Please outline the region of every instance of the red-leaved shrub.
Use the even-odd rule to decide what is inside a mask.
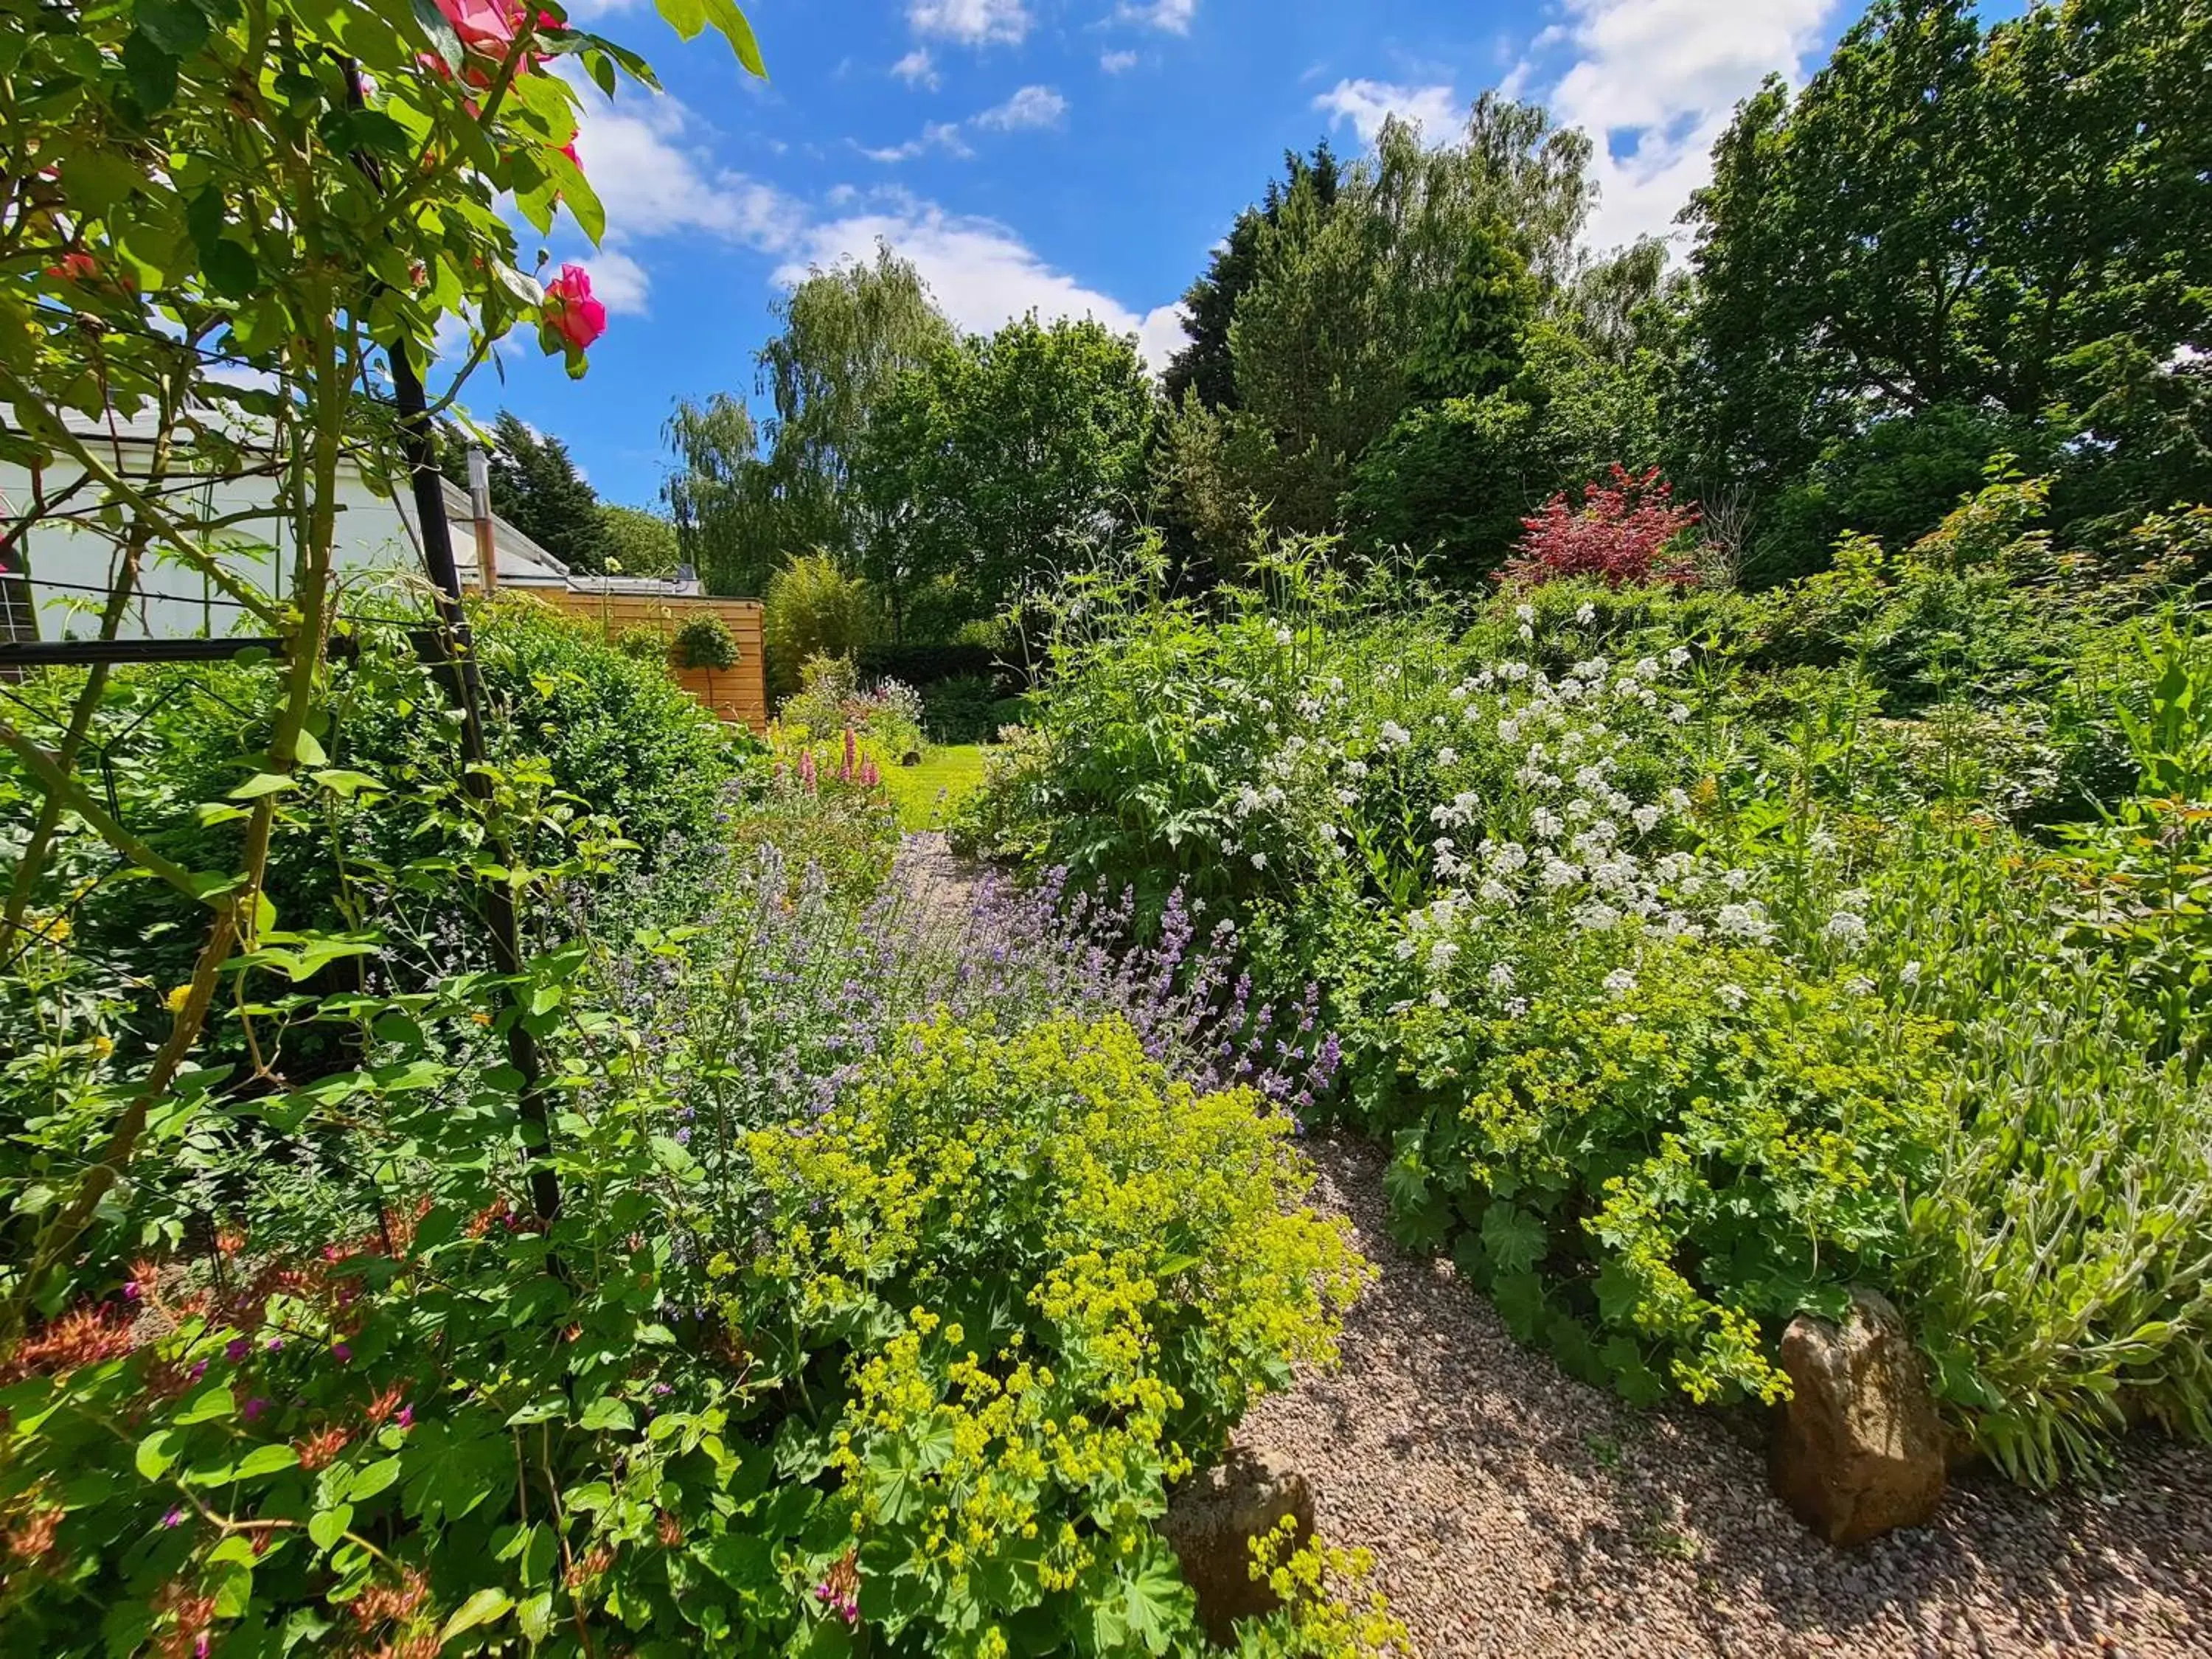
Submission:
[[[1677,505],[1656,467],[1638,476],[1614,464],[1607,480],[1586,485],[1582,507],[1570,509],[1565,491],[1555,495],[1536,516],[1523,519],[1524,532],[1516,551],[1498,574],[1501,584],[1529,587],[1567,577],[1593,576],[1613,586],[1658,582],[1688,585],[1698,579],[1686,538],[1702,520],[1697,507]]]

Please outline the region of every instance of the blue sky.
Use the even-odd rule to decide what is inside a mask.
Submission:
[[[880,236],[913,259],[956,323],[984,331],[1022,312],[1091,316],[1138,335],[1156,364],[1179,341],[1173,307],[1237,210],[1262,190],[1284,151],[1329,134],[1346,154],[1359,150],[1389,110],[1412,115],[1442,138],[1485,87],[1546,99],[1564,120],[1603,133],[1595,246],[1667,230],[1734,102],[1772,70],[1797,79],[1817,64],[1861,0],[754,0],[748,5],[771,76],[765,85],[745,76],[718,39],[679,43],[644,0],[572,0],[571,14],[646,53],[667,90],[590,101],[579,149],[608,211],[608,238],[597,252],[558,227],[550,252],[586,264],[614,316],[580,384],[526,349],[505,353],[505,385],[485,370],[465,400],[483,418],[503,404],[563,439],[607,499],[650,504],[664,474],[658,429],[675,397],[753,392],[752,354],[772,328],[769,302],[807,266],[869,253]]]

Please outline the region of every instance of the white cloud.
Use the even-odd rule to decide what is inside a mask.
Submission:
[[[644,315],[648,312],[649,276],[644,267],[629,255],[614,247],[603,246],[578,261],[586,269],[594,295],[612,313]]]
[[[1055,127],[1061,124],[1069,107],[1068,101],[1054,88],[1033,85],[1022,88],[1006,101],[962,122],[928,124],[920,137],[895,146],[882,148],[860,147],[863,155],[884,165],[904,162],[936,151],[965,159],[975,155],[963,135],[969,128],[1003,132]]]
[[[1583,127],[1598,144],[1595,169],[1601,195],[1587,238],[1594,246],[1611,247],[1646,234],[1668,234],[1673,216],[1709,175],[1711,148],[1732,116],[1733,106],[1771,70],[1796,81],[1838,0],[1565,0],[1570,21],[1540,35],[1532,51],[1565,45],[1577,58],[1551,86],[1546,100],[1562,124]],[[1526,62],[1514,72],[1516,84],[1530,83]]]
[[[891,73],[913,86],[934,91],[941,82],[931,53],[925,48],[915,48],[893,65]]]
[[[1181,333],[1165,321],[1176,308],[1165,307],[1143,316],[1047,264],[1010,228],[990,220],[948,214],[933,204],[898,197],[880,208],[816,225],[805,237],[800,254],[775,274],[781,283],[803,279],[809,267],[872,258],[879,240],[913,263],[948,316],[965,332],[988,332],[1033,310],[1045,319],[1091,317],[1117,333],[1139,335],[1149,362],[1164,362],[1154,351],[1172,333],[1178,346]]]
[[[1118,75],[1135,67],[1140,60],[1139,52],[1132,51],[1110,51],[1101,55],[1100,69],[1108,75]]]
[[[987,129],[1006,131],[1057,126],[1063,120],[1069,106],[1066,100],[1054,89],[1032,84],[1021,88],[1005,102],[974,117],[975,125]]]
[[[917,158],[935,149],[963,159],[975,154],[963,138],[961,123],[927,123],[920,137],[896,146],[878,149],[862,148],[862,154],[870,159],[884,164],[896,164]]]
[[[1155,308],[1145,317],[1138,331],[1140,350],[1148,366],[1157,374],[1164,371],[1170,359],[1190,343],[1183,325],[1188,313],[1181,301]]]
[[[1146,0],[1142,4],[1134,0],[1120,0],[1114,15],[1116,21],[1133,23],[1177,34],[1188,34],[1197,9],[1198,0]]]
[[[908,0],[907,15],[910,27],[919,35],[945,38],[972,46],[1019,44],[1026,36],[1033,22],[1023,0]]]
[[[1372,143],[1390,116],[1417,124],[1430,143],[1440,143],[1455,136],[1463,116],[1455,89],[1448,85],[1409,87],[1364,79],[1346,79],[1315,99],[1312,106],[1352,125],[1363,143]]]
[[[772,249],[788,245],[804,216],[799,206],[780,190],[718,165],[694,140],[695,118],[679,101],[663,94],[629,99],[619,106],[592,90],[586,92],[579,112],[578,152],[607,213],[607,235],[614,240],[696,231]]]

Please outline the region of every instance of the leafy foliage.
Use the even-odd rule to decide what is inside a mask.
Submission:
[[[723,672],[736,666],[740,658],[735,637],[720,617],[710,612],[694,617],[679,629],[674,641],[674,655],[682,668]]]
[[[1593,578],[1613,586],[1694,580],[1694,567],[1686,544],[1700,519],[1697,508],[1675,507],[1670,488],[1654,470],[1637,477],[1615,463],[1608,483],[1586,485],[1582,507],[1570,510],[1564,495],[1554,496],[1537,516],[1523,520],[1525,536],[1500,576],[1508,585],[1528,586],[1563,579]]]
[[[2117,8],[2080,0],[1983,27],[1963,0],[1881,0],[1846,33],[1829,63],[1794,100],[1776,81],[1745,105],[1715,149],[1715,180],[1692,201],[1698,293],[1692,323],[1709,374],[1684,389],[1711,470],[1780,483],[1886,418],[1920,419],[1944,406],[2036,422],[2063,406],[2047,430],[2106,480],[2084,488],[2065,520],[2111,514],[2118,481],[2136,514],[2206,491],[2201,367],[2184,349],[2205,337],[2203,133],[2193,113],[2204,95],[2204,16],[2185,3]],[[1932,491],[1917,509],[1932,518],[1950,502]]]
[[[843,571],[827,554],[809,554],[793,560],[769,582],[763,624],[772,685],[787,691],[796,689],[803,665],[819,656],[850,659],[879,635],[881,623],[874,597],[864,582]]]
[[[1143,570],[1097,577],[1069,609],[1032,734],[1000,761],[969,830],[982,843],[1160,889],[1186,879],[1242,919],[1257,995],[1322,982],[1350,1084],[1340,1111],[1392,1144],[1388,1196],[1406,1242],[1449,1252],[1519,1337],[1632,1399],[1771,1400],[1787,1390],[1773,1345],[1793,1316],[1838,1311],[1854,1283],[1882,1285],[1906,1309],[1960,1431],[2024,1480],[2094,1468],[2132,1419],[2205,1433],[2203,1179],[2203,950],[2197,799],[2206,780],[2203,650],[2130,619],[2157,592],[2136,574],[2051,550],[2038,482],[1997,477],[1896,559],[1863,537],[1826,572],[1762,596],[1576,577],[1515,587],[1460,612],[1382,571],[1353,586],[1325,564],[1328,548],[1289,547],[1218,612],[1161,597]]]

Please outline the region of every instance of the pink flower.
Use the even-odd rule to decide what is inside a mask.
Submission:
[[[172,1529],[180,1524],[184,1517],[181,1507],[173,1507],[161,1517],[161,1524],[162,1528]]]
[[[561,146],[561,153],[581,171],[582,167],[581,159],[576,147],[579,131],[573,129],[568,140]]]
[[[99,275],[99,265],[94,256],[82,251],[64,252],[55,264],[46,268],[46,275],[57,279],[81,283],[93,280]]]
[[[525,15],[523,8],[511,0],[436,0],[438,9],[453,27],[465,47],[483,52],[495,58],[502,58],[513,41]]]
[[[592,296],[588,272],[580,265],[568,263],[546,289],[544,319],[549,328],[573,350],[581,352],[588,349],[606,332],[607,317],[605,305]]]
[[[340,1364],[349,1363],[353,1354],[349,1345],[343,1342],[340,1342],[334,1345],[331,1351],[334,1358]]]
[[[402,1407],[397,1414],[395,1419],[396,1425],[403,1430],[411,1429],[415,1419],[411,1403]]]

